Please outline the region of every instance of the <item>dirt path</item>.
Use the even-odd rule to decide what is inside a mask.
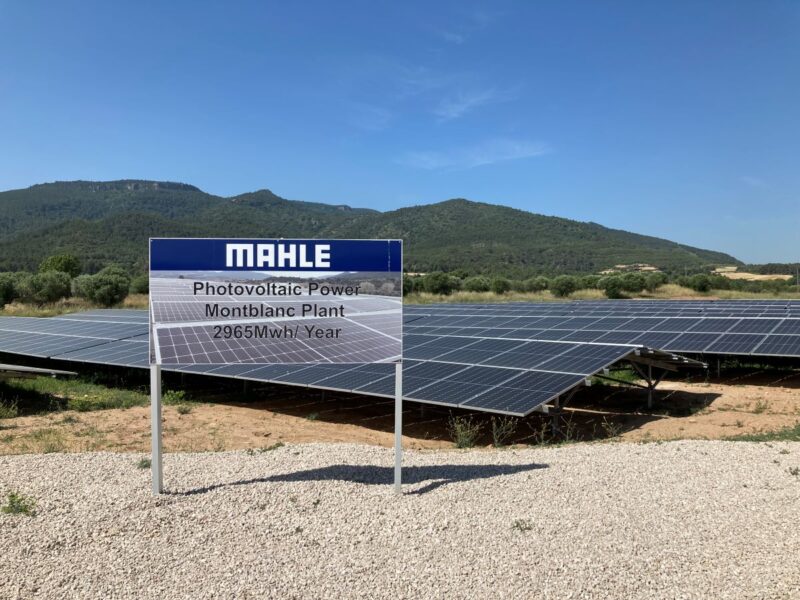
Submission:
[[[616,437],[630,442],[679,439],[717,439],[792,426],[800,421],[800,373],[789,376],[753,372],[743,377],[729,376],[718,381],[688,383],[676,381],[662,382],[654,409],[646,409],[645,394],[637,389],[600,387],[587,389],[576,399],[567,414],[570,436],[578,440]],[[390,399],[285,391],[258,402],[245,404],[187,403],[184,407],[164,406],[164,442],[166,451],[190,452],[265,448],[275,444],[316,442],[369,444],[390,447],[393,443],[393,407]],[[94,451],[149,452],[150,439],[149,407],[89,412],[70,411],[0,420],[0,454]],[[429,449],[453,447],[447,428],[449,412],[445,410],[421,409],[419,405],[408,403],[404,415],[405,445],[410,448]],[[527,444],[535,442],[550,422],[538,415],[519,421],[513,441]],[[479,445],[491,444],[491,420],[485,415],[475,415],[484,425]]]

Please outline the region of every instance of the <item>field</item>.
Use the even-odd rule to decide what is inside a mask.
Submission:
[[[764,274],[752,273],[744,271],[740,271],[735,267],[722,267],[714,270],[714,273],[721,275],[732,280],[761,281],[780,280],[787,281],[792,279],[792,275],[784,274]]]

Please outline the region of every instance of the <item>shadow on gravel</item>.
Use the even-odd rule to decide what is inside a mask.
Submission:
[[[174,492],[175,495],[193,495],[206,493],[222,488],[272,482],[343,481],[373,485],[389,485],[393,483],[393,468],[385,467],[357,465],[331,465],[331,466],[260,478],[223,483],[181,492]],[[427,482],[423,487],[405,493],[411,494],[424,494],[449,483],[485,479],[498,476],[515,474],[533,470],[548,468],[547,464],[529,464],[525,465],[442,465],[418,467],[403,467],[403,485]]]

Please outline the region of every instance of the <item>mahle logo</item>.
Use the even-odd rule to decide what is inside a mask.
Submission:
[[[310,249],[308,244],[282,243],[226,243],[226,267],[231,268],[312,268],[330,268],[330,244],[315,244]]]

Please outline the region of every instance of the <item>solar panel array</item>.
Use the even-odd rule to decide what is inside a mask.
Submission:
[[[800,357],[800,301],[669,301],[625,300],[613,301],[523,304],[410,306],[406,308],[405,334],[486,338],[552,340],[637,345],[678,353]]]
[[[404,318],[404,398],[420,402],[525,416],[542,404],[582,384],[586,378],[627,357],[643,346],[679,352],[800,356],[800,302],[603,301],[570,303],[406,306]],[[13,317],[0,317],[0,351],[65,360],[133,367],[148,366],[148,317],[146,311],[124,310],[97,310],[46,319]],[[393,365],[385,364],[266,365],[240,364],[232,365],[191,365],[171,370],[391,397],[394,392]]]
[[[520,340],[464,339],[422,335],[404,337],[404,398],[426,403],[519,415],[528,414],[542,404],[584,382],[587,377],[631,354],[633,347],[622,345],[587,345],[576,343]],[[26,318],[7,318],[0,321],[0,351],[64,360],[133,367],[148,366],[148,325],[146,312],[111,310],[89,312],[48,319]],[[394,367],[388,364],[263,365],[253,364],[230,365],[190,365],[171,370],[352,392],[363,394],[390,397],[394,395]]]

